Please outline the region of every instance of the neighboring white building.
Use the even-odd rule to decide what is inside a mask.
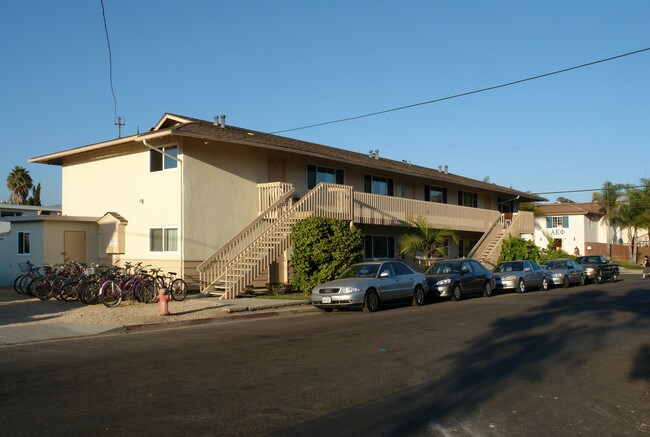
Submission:
[[[575,248],[578,248],[580,254],[585,254],[589,250],[588,243],[607,243],[607,223],[604,214],[598,205],[593,203],[561,203],[557,204],[550,204],[536,205],[544,213],[544,217],[536,217],[534,239],[537,246],[546,248],[548,244],[547,235],[553,238],[555,247],[561,249],[570,254],[574,253]],[[614,225],[610,227],[610,242],[621,244],[626,243],[626,237],[619,226]]]
[[[9,204],[8,204],[0,204],[0,217],[11,217],[33,215],[60,215],[62,211],[61,207],[39,206]]]

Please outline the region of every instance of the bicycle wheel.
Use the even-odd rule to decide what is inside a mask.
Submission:
[[[58,300],[62,300],[63,299],[62,294],[63,287],[65,283],[65,281],[62,277],[58,277],[54,279],[53,279],[51,283],[51,291],[54,298]]]
[[[100,288],[99,292],[100,298],[102,302],[105,306],[110,307],[114,307],[120,304],[122,300],[122,291],[120,287],[116,282],[112,281],[106,281]]]
[[[98,281],[90,281],[86,283],[80,292],[80,299],[86,304],[94,304],[98,303],[99,297],[99,289],[101,285]]]
[[[171,293],[172,297],[175,301],[182,301],[186,298],[187,294],[187,285],[183,279],[178,278],[173,281],[170,288]]]
[[[61,294],[62,298],[67,301],[73,301],[79,299],[78,287],[78,283],[72,282],[67,280],[63,288]]]
[[[156,293],[156,281],[152,278],[147,278],[139,284],[136,293],[136,297],[140,302],[147,303],[151,303],[155,301]]]
[[[34,276],[27,274],[22,276],[20,280],[18,285],[19,289],[22,294],[27,294],[31,295],[29,292],[29,285],[34,278]]]
[[[15,280],[13,284],[13,285],[15,292],[19,294],[23,294],[23,293],[20,288],[20,282],[25,275],[19,275]]]
[[[51,292],[51,284],[49,280],[45,277],[36,277],[30,284],[30,290],[33,295],[37,297],[41,300],[48,300],[52,297]]]

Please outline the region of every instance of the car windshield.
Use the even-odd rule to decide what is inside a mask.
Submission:
[[[425,274],[441,274],[460,273],[460,262],[444,262],[442,263],[437,263],[429,267],[425,272]]]
[[[505,272],[518,271],[523,271],[523,263],[521,262],[506,262],[508,263],[503,263],[498,266],[495,270],[497,272],[501,273]]]
[[[346,269],[338,278],[346,278],[365,277],[372,278],[376,277],[377,272],[380,264],[355,264]]]

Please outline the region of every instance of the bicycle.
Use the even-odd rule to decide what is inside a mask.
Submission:
[[[176,278],[176,272],[170,272],[166,275],[161,274],[163,269],[155,268],[151,269],[152,275],[155,279],[156,283],[156,288],[165,290],[165,293],[171,295],[173,300],[178,301],[183,301],[187,295],[187,286],[184,280],[180,278]]]

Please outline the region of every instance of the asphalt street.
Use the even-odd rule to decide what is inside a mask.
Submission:
[[[373,314],[351,311],[303,314],[285,318],[249,320],[160,331],[109,335],[0,347],[0,435],[30,435],[404,435],[501,436],[650,435],[650,282],[631,275],[619,282],[470,299],[459,302],[434,302],[421,307],[390,307]]]

